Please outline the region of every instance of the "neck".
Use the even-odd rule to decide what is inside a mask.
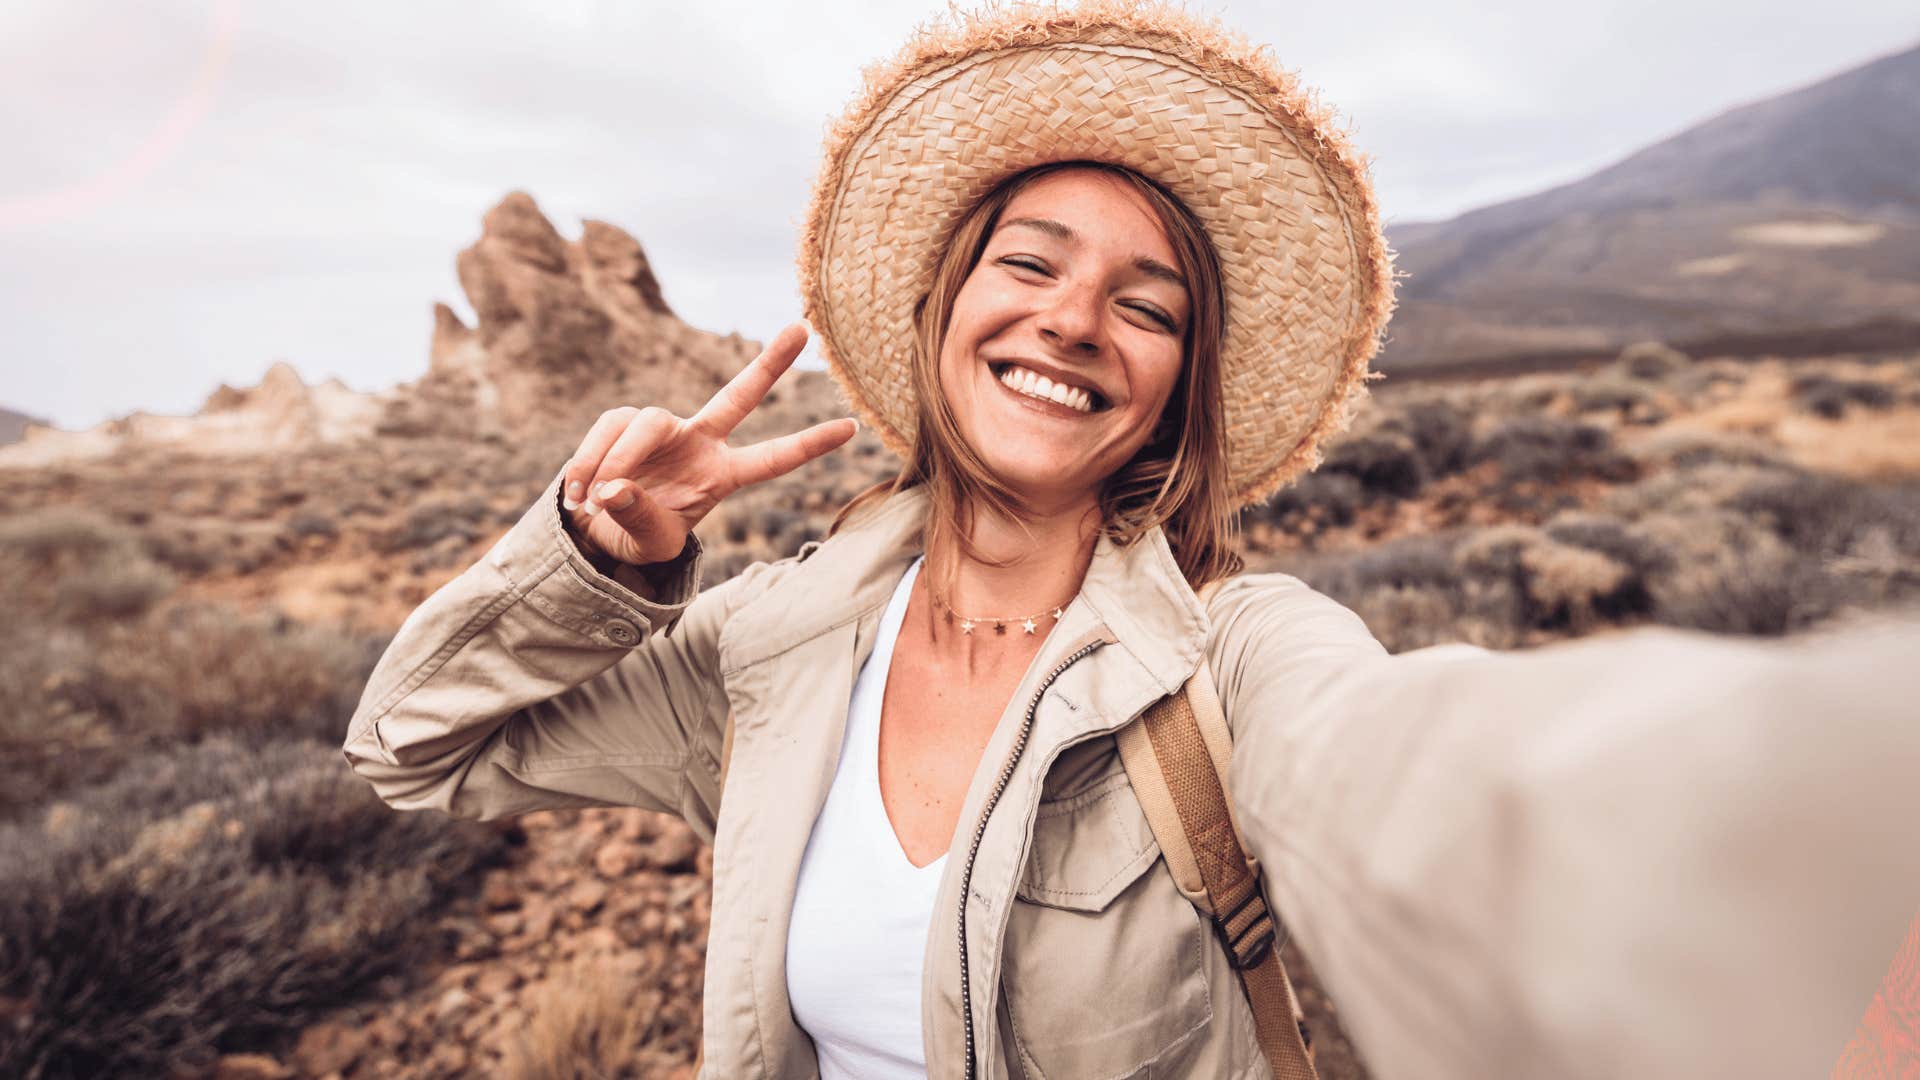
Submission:
[[[971,556],[957,540],[944,532],[933,538],[927,553],[925,577],[931,589],[963,617],[1015,619],[1065,606],[1079,590],[1089,566],[1099,534],[1100,518],[1098,502],[1090,493],[1080,498],[1039,505],[1029,521],[1012,520],[979,508],[971,516],[968,533],[975,553]],[[1040,633],[1051,627],[1051,616],[1040,620]],[[958,631],[943,627],[935,633]]]

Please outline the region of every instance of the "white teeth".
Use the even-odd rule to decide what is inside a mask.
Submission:
[[[1082,412],[1092,412],[1092,398],[1088,391],[1062,383],[1056,383],[1032,370],[1010,365],[1000,376],[1000,381],[1011,389],[1026,395],[1056,402]]]

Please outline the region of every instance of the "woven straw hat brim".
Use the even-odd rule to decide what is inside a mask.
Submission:
[[[1393,272],[1367,167],[1328,108],[1245,39],[1171,7],[1097,0],[1071,8],[1016,5],[957,15],[921,28],[892,59],[868,69],[853,107],[830,129],[804,227],[798,268],[805,314],[818,334],[829,369],[855,409],[896,454],[909,453],[916,416],[910,372],[915,305],[928,292],[940,253],[966,210],[1008,176],[1042,163],[1084,159],[1124,165],[1156,181],[1181,199],[1204,225],[1220,257],[1227,302],[1222,379],[1231,488],[1241,503],[1257,501],[1319,463],[1322,443],[1349,422],[1393,306]]]

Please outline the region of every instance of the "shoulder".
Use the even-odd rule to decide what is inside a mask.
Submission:
[[[1210,626],[1206,657],[1213,679],[1236,735],[1252,717],[1296,713],[1337,684],[1388,658],[1387,652],[1355,612],[1293,576],[1281,572],[1239,575],[1222,583],[1205,604]]]
[[[716,641],[727,623],[794,573],[820,546],[819,541],[808,541],[793,554],[776,560],[753,562],[710,588],[702,588],[689,606],[683,623],[688,631],[706,636]]]
[[[1211,627],[1210,652],[1251,650],[1256,653],[1269,653],[1275,650],[1331,650],[1369,656],[1385,655],[1385,651],[1355,612],[1294,576],[1277,572],[1237,575],[1219,584],[1205,605]]]

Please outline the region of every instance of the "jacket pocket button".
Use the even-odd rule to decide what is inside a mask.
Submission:
[[[607,638],[615,645],[624,647],[636,645],[640,638],[639,631],[635,625],[625,620],[613,619],[608,622],[605,631]]]

